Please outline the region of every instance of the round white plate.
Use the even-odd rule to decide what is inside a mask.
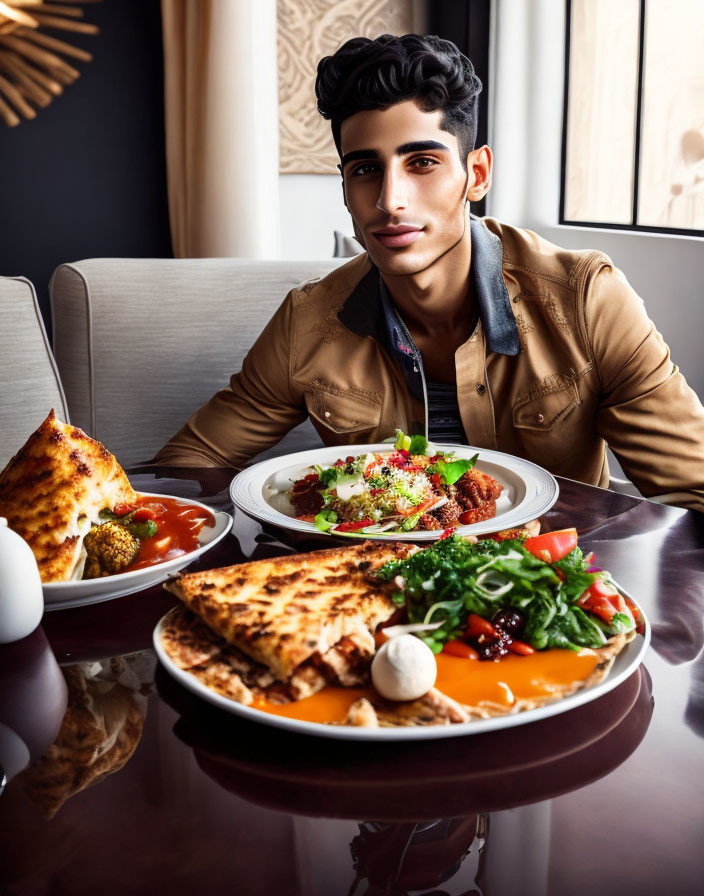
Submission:
[[[196,501],[152,493],[139,493],[145,497],[169,497],[185,505],[191,505],[201,508],[209,514],[213,514],[215,518],[215,526],[203,526],[198,536],[198,547],[194,550],[173,559],[145,568],[96,579],[64,582],[48,583],[43,585],[45,611],[57,610],[97,603],[120,597],[143,589],[162,581],[182,569],[221,540],[231,528],[233,520],[230,514],[212,509]]]
[[[230,493],[234,505],[255,519],[300,533],[320,533],[312,523],[297,519],[287,495],[295,481],[305,475],[313,465],[330,466],[340,457],[392,451],[393,446],[388,443],[330,447],[311,450],[263,461],[239,473],[231,482]],[[465,446],[437,445],[440,450],[454,453],[457,458],[471,458],[478,452],[477,468],[496,479],[504,488],[497,502],[497,513],[492,519],[456,528],[459,535],[480,535],[520,526],[542,515],[554,505],[560,492],[557,482],[549,472],[528,461],[502,452]],[[443,530],[356,536],[361,538],[419,542],[437,540]]]
[[[651,631],[649,622],[641,610],[645,627],[644,636],[637,635],[617,656],[607,677],[599,683],[555,702],[527,711],[463,723],[422,727],[370,728],[355,726],[328,725],[286,718],[248,707],[219,694],[205,686],[194,676],[178,667],[161,646],[161,633],[166,616],[161,619],[154,630],[153,643],[159,659],[168,672],[185,688],[218,708],[245,719],[300,734],[337,739],[368,741],[394,741],[435,739],[471,735],[527,724],[574,709],[598,698],[621,684],[638,668],[650,643]]]

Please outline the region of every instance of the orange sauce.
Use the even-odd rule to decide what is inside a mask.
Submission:
[[[509,655],[498,662],[471,660],[443,654],[436,655],[438,673],[436,689],[463,704],[474,705],[485,702],[503,705],[508,709],[520,698],[531,698],[549,695],[554,688],[588,678],[598,662],[594,651],[586,649],[577,653],[567,650],[550,649],[525,656]],[[288,704],[278,705],[259,698],[253,702],[252,707],[276,715],[305,721],[322,723],[343,722],[351,705],[361,697],[372,697],[375,692],[370,688],[348,688],[328,686],[311,696]]]
[[[272,703],[262,698],[255,698],[252,707],[269,713],[294,719],[320,723],[343,722],[351,705],[361,697],[369,697],[372,692],[370,688],[352,688],[332,686],[328,686],[311,696],[288,704],[278,704]]]
[[[149,508],[156,513],[155,522],[158,528],[156,536],[141,540],[139,551],[136,558],[123,572],[137,570],[170,560],[196,549],[198,545],[198,536],[204,525],[214,527],[215,519],[213,514],[197,506],[184,503],[168,497],[151,497],[139,496],[136,506]]]
[[[445,654],[437,655],[438,673],[436,687],[446,695],[466,705],[476,705],[483,700],[511,707],[517,699],[548,696],[557,686],[563,686],[574,681],[586,679],[596,667],[597,657],[593,651],[586,649],[576,653],[570,650],[551,649],[537,652],[528,656],[509,655],[497,662],[464,659]]]

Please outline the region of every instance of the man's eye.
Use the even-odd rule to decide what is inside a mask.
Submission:
[[[425,157],[413,159],[411,164],[418,169],[426,170],[436,165],[437,161],[431,158]]]
[[[379,169],[379,164],[369,163],[363,163],[354,168],[351,173],[351,176],[361,176],[378,173]]]

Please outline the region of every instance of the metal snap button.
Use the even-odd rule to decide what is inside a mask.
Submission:
[[[477,392],[479,395],[483,395],[485,393],[486,389],[485,385],[483,383],[479,383],[476,388]]]
[[[545,419],[543,414],[542,413],[538,413],[536,416],[537,422],[539,423],[543,423]]]
[[[325,411],[324,414],[324,416],[329,418],[331,416],[331,412],[327,411]]]

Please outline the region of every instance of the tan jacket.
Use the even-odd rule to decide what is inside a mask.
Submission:
[[[565,251],[526,231],[504,225],[493,219],[472,220],[472,266],[480,313],[477,328],[455,354],[460,414],[471,444],[523,456],[559,475],[601,486],[609,484],[605,450],[607,442],[630,478],[645,495],[704,510],[704,408],[670,359],[669,350],[645,312],[642,301],[603,253]],[[424,401],[412,396],[390,341],[380,299],[378,272],[364,254],[325,277],[292,291],[264,330],[228,387],[214,396],[158,454],[158,462],[175,465],[240,465],[278,440],[308,415],[326,445],[380,442],[396,430],[423,431],[426,423]]]

